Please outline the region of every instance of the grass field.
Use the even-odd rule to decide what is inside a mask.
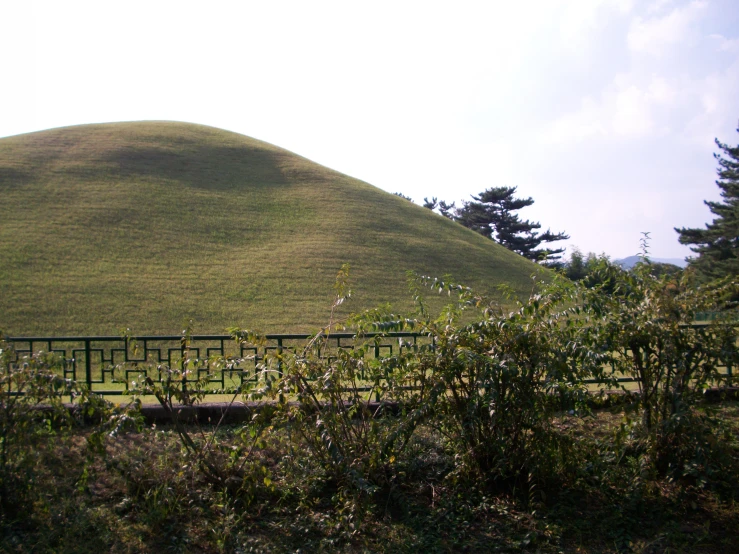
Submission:
[[[506,283],[518,294],[528,293],[536,266],[487,239],[428,210],[270,144],[222,130],[183,123],[149,122],[78,126],[0,139],[0,328],[8,335],[41,334],[115,334],[127,326],[135,333],[178,333],[189,318],[198,333],[222,332],[225,327],[237,325],[271,332],[310,331],[327,322],[334,278],[343,263],[351,264],[354,297],[344,311],[356,311],[390,302],[399,309],[409,307],[405,278],[406,269],[436,276],[450,275],[456,280],[487,293],[495,293],[497,284]]]

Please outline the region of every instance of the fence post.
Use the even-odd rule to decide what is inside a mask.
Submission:
[[[282,378],[283,374],[282,370],[283,366],[282,358],[283,346],[282,338],[278,338],[277,341],[278,362],[277,367],[278,371],[278,375]]]
[[[189,400],[187,387],[186,360],[186,356],[189,350],[189,338],[188,334],[183,334],[181,341],[181,352],[180,365],[182,386],[182,390],[183,400],[185,404],[189,404]],[[170,371],[172,369],[170,366]]]
[[[726,363],[727,372],[728,380],[728,386],[731,387],[733,386],[733,381],[732,364],[730,358]]]
[[[91,360],[91,345],[89,339],[85,339],[85,363],[86,379],[86,383],[90,390],[92,390]]]
[[[283,376],[283,364],[282,360],[283,344],[281,336],[280,338],[277,338],[277,345],[278,359],[277,370],[281,380]],[[285,401],[284,395],[280,392],[279,399],[280,404],[283,404]]]

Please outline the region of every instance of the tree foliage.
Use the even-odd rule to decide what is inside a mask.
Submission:
[[[413,203],[413,199],[410,197],[400,192],[395,192],[394,195],[409,201]]]
[[[461,207],[443,202],[437,202],[437,198],[424,199],[424,206],[430,209],[439,209],[440,213],[493,240],[505,247],[535,262],[556,263],[564,252],[565,248],[539,248],[541,244],[569,239],[569,235],[562,232],[554,233],[549,229],[541,233],[537,232],[541,227],[540,223],[522,219],[515,212],[534,203],[532,198],[515,198],[517,187],[492,187],[473,197],[473,201],[465,201]]]
[[[720,368],[735,366],[739,360],[736,329],[728,312],[711,324],[695,325],[696,316],[701,312],[720,310],[727,295],[736,294],[739,281],[726,279],[700,285],[696,283],[694,271],[657,275],[646,257],[630,271],[604,261],[594,271],[593,280],[597,285],[583,290],[582,313],[588,317],[597,339],[589,346],[607,356],[607,368],[600,380],[607,383],[609,370],[613,388],[619,387],[618,376],[635,378],[639,393],[635,400],[642,419],[634,427],[635,438],[641,442],[655,469],[673,477],[692,477],[704,479],[711,473],[721,473],[715,425],[695,410],[706,388],[731,384],[731,377]]]
[[[732,147],[716,139],[716,144],[724,154],[714,154],[719,166],[717,171],[719,178],[716,183],[721,192],[722,200],[717,202],[709,201],[704,202],[715,216],[713,222],[706,225],[706,229],[692,228],[676,228],[681,244],[692,245],[691,250],[699,255],[691,260],[691,264],[703,275],[710,278],[715,278],[730,275],[739,275],[739,145]]]
[[[570,259],[562,264],[561,268],[567,278],[573,281],[582,281],[594,273],[595,269],[603,262],[609,262],[608,255],[602,254],[599,256],[592,252],[585,255],[576,246],[570,254]]]
[[[456,202],[448,203],[442,200],[440,202],[435,196],[430,200],[424,196],[424,201],[423,206],[429,209],[434,210],[438,210],[441,215],[450,219],[454,219],[454,213],[456,209]]]

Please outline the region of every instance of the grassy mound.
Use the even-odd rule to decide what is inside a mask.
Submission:
[[[351,264],[354,297],[346,309],[355,311],[389,302],[399,310],[409,305],[404,274],[408,269],[435,276],[449,275],[457,281],[493,295],[502,282],[521,295],[529,291],[536,266],[487,239],[421,207],[270,144],[230,132],[203,126],[165,121],[76,126],[0,139],[0,328],[8,334],[115,334],[127,326],[137,333],[178,333],[185,321],[193,318],[197,332],[221,332],[226,326],[237,325],[272,332],[311,331],[327,321],[334,277],[343,262]]]

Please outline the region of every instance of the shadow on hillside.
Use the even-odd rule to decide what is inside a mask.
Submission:
[[[280,168],[280,163],[286,154],[255,148],[204,145],[193,141],[191,144],[182,144],[179,151],[151,146],[142,147],[126,146],[104,155],[103,161],[116,165],[119,175],[126,177],[142,176],[175,180],[192,187],[214,190],[232,190],[246,185],[250,187],[268,187],[289,185],[289,181]]]
[[[33,180],[33,176],[31,172],[25,171],[10,167],[4,167],[0,166],[0,190],[8,190],[27,184]]]

